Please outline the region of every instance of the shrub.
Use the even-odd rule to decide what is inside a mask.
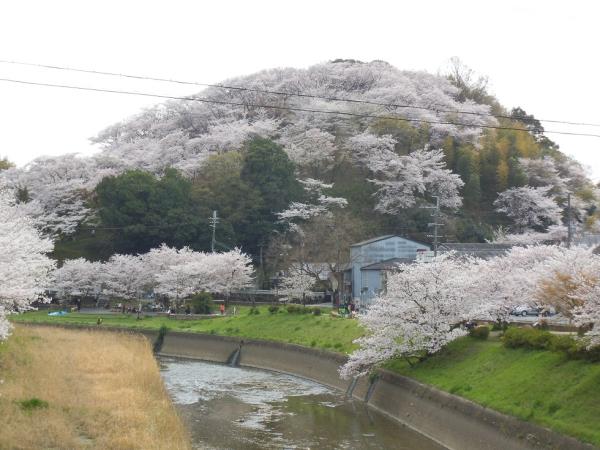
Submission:
[[[538,329],[547,331],[548,329],[549,331],[549,322],[545,319],[543,319],[539,321],[538,325]]]
[[[487,325],[481,325],[483,326],[478,326],[470,329],[469,331],[469,335],[474,338],[478,339],[485,340],[489,337],[490,329]]]
[[[584,359],[585,359],[591,362],[600,362],[600,345],[599,345],[589,348],[585,348],[583,354]]]
[[[549,349],[552,341],[554,337],[550,332],[543,330],[534,330],[540,332],[536,333],[532,333],[530,338],[531,348],[538,349]]]
[[[321,308],[317,307],[312,308],[300,305],[292,304],[288,304],[286,308],[287,312],[291,314],[308,314],[321,315],[322,312]]]
[[[156,353],[160,352],[162,348],[164,341],[164,339],[167,333],[168,329],[165,325],[162,325],[159,330],[158,333],[156,340],[153,345],[153,352]]]
[[[279,310],[279,306],[275,305],[271,305],[268,307],[268,311],[272,314],[274,314],[278,312]]]
[[[492,331],[505,331],[508,327],[508,323],[505,321],[498,320],[494,322],[492,326]]]
[[[201,292],[196,294],[190,298],[189,303],[194,314],[210,314],[212,311],[214,305],[212,295],[207,292]]]
[[[565,353],[569,359],[581,359],[593,362],[600,362],[600,346],[588,348],[585,340],[578,340],[566,335],[555,335],[542,330],[527,328],[510,328],[503,337],[504,345],[511,348],[543,349],[558,352]]]
[[[581,325],[583,326],[579,326],[577,330],[577,333],[579,337],[583,337],[585,334],[586,333],[592,329],[593,328],[589,325]]]
[[[522,328],[514,327],[507,330],[504,335],[503,338],[504,345],[510,348],[543,349],[549,349],[553,336],[550,332],[531,328]]]
[[[259,315],[260,313],[260,309],[255,306],[254,306],[250,308],[248,312],[248,315]]]
[[[49,405],[47,401],[42,400],[38,398],[29,398],[31,399],[23,400],[18,402],[21,408],[26,411],[31,411],[35,409],[48,408]]]
[[[550,350],[557,352],[563,352],[569,355],[574,354],[578,351],[578,344],[571,336],[563,335],[554,335],[550,343]]]

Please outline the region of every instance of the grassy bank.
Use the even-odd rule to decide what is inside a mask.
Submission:
[[[349,353],[357,347],[351,342],[363,333],[356,320],[331,317],[326,311],[318,316],[311,314],[290,314],[283,308],[274,314],[269,313],[267,307],[258,307],[259,314],[249,315],[249,307],[236,307],[238,314],[199,320],[180,320],[172,318],[152,316],[137,320],[135,315],[108,314],[102,315],[74,313],[58,317],[48,316],[47,311],[36,311],[10,317],[15,322],[24,322],[95,325],[98,318],[102,318],[102,326],[113,326],[138,329],[159,329],[163,324],[173,331],[209,333],[228,336],[238,336],[253,339],[260,339],[290,343],[344,353]]]
[[[411,367],[399,359],[388,364],[390,369],[441,389],[467,398],[498,411],[551,428],[557,431],[600,446],[600,365],[578,360],[568,360],[564,354],[538,350],[508,349],[503,346],[498,338],[482,341],[466,337],[453,343],[438,355]]]
[[[188,436],[163,386],[157,364],[145,339],[133,336],[51,328],[26,328],[17,326],[8,341],[0,343],[0,400],[0,448],[14,449],[53,448],[189,449]]]

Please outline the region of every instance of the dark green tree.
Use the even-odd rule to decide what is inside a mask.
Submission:
[[[120,175],[103,179],[96,188],[96,205],[102,226],[113,230],[114,246],[116,252],[133,253],[145,252],[163,243],[178,247],[189,245],[196,248],[205,248],[209,243],[207,236],[208,232],[204,217],[197,215],[198,209],[192,202],[191,189],[191,181],[184,179],[175,169],[168,169],[160,180],[148,173],[138,170],[129,171]]]
[[[258,190],[264,203],[265,209],[273,213],[279,212],[287,208],[290,202],[301,197],[302,189],[296,178],[294,165],[281,146],[268,139],[256,138],[247,144],[241,175],[241,179]]]
[[[509,169],[508,176],[508,187],[519,187],[523,186],[527,184],[527,176],[520,165],[518,160],[515,156],[508,159],[508,165]]]
[[[247,236],[251,231],[254,225],[254,219],[263,207],[263,201],[259,191],[240,178],[244,160],[241,152],[229,152],[224,154],[212,156],[203,167],[199,174],[193,181],[193,194],[194,202],[207,218],[213,210],[217,210],[220,220],[216,234],[217,246],[221,251],[225,245],[226,248],[241,247],[245,249],[250,246],[250,240]]]
[[[252,208],[251,215],[248,219],[249,226],[245,233],[244,240],[244,250],[254,256],[257,262],[260,258],[261,248],[266,246],[273,232],[280,228],[278,221],[277,213],[285,210],[292,201],[300,200],[303,195],[302,187],[296,178],[294,165],[281,147],[270,140],[261,138],[255,138],[247,144],[242,168],[239,179],[255,190],[260,199],[256,208]]]

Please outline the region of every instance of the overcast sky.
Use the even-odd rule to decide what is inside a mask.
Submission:
[[[401,69],[437,72],[447,64],[449,57],[458,56],[465,64],[490,78],[490,90],[507,107],[519,106],[539,118],[598,123],[600,66],[598,59],[600,1],[424,1],[412,2],[364,0],[360,1],[173,1],[45,1],[5,0],[0,3],[0,59],[79,67],[90,69],[214,83],[267,68],[291,66],[303,67],[337,58],[351,58],[365,61],[384,60]],[[103,128],[155,103],[154,99],[11,84],[0,81],[0,154],[21,165],[38,156],[78,152],[86,155],[95,150],[87,140]],[[171,95],[193,94],[191,87],[74,74],[0,64],[0,77],[98,87],[156,92]],[[591,168],[594,179],[600,179],[600,138],[549,135],[563,150]],[[577,127],[545,123],[546,129],[600,134],[600,127]]]

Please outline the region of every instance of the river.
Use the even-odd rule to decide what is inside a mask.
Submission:
[[[226,365],[169,358],[161,358],[161,371],[166,387],[190,431],[194,448],[203,449],[242,449],[246,450],[281,449],[402,449],[435,450],[444,448],[427,438],[368,407],[362,402],[346,398],[342,393],[319,384],[293,376],[255,369],[230,367]]]

